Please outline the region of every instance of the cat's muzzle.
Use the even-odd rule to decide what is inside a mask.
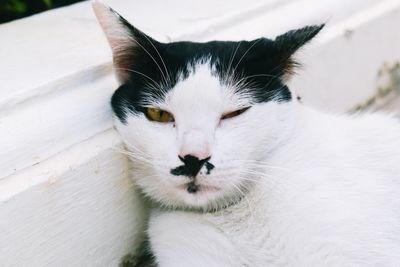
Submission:
[[[205,167],[206,169],[206,175],[210,175],[211,171],[216,167],[211,163],[209,161],[211,157],[206,158],[201,160],[198,158],[194,156],[190,155],[186,155],[185,157],[178,156],[179,158],[183,163],[184,164],[173,169],[169,172],[173,175],[179,176],[182,175],[191,178],[191,182],[187,184],[187,191],[190,193],[196,193],[198,190],[198,185],[196,185],[195,181],[196,177],[202,168]]]

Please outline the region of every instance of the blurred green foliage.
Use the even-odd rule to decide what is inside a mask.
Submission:
[[[0,0],[0,23],[8,22],[9,21],[24,17],[54,8],[63,6],[82,1],[83,0]]]

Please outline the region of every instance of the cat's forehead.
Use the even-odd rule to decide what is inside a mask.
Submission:
[[[236,42],[226,41],[214,41],[205,43],[187,42],[175,42],[159,48],[157,56],[148,57],[145,53],[143,56],[148,60],[137,60],[132,68],[141,72],[131,73],[130,77],[131,83],[137,90],[142,91],[142,95],[154,96],[150,99],[167,100],[172,104],[176,102],[184,103],[183,99],[189,100],[193,98],[198,100],[207,98],[208,102],[245,93],[248,95],[252,94],[253,98],[260,97],[260,103],[266,99],[264,87],[273,83],[280,84],[280,80],[269,74],[268,57],[256,59],[253,54],[259,55],[260,45],[257,40]],[[261,49],[265,52],[269,43],[264,41]],[[263,93],[261,98],[259,92]]]
[[[159,50],[158,60],[154,60],[154,57],[146,60],[137,60],[133,66],[130,78],[131,90],[138,91],[146,105],[151,105],[160,106],[160,104],[167,104],[171,106],[180,106],[198,104],[209,105],[223,105],[227,102],[232,102],[233,98],[238,98],[241,92],[247,89],[242,82],[249,76],[248,70],[250,69],[244,57],[238,57],[239,53],[243,54],[248,47],[250,42],[245,41],[241,42],[226,42],[215,41],[206,43],[182,42],[171,43]]]
[[[246,95],[235,92],[235,88],[230,84],[224,82],[216,72],[215,67],[210,60],[201,60],[196,64],[191,64],[190,70],[175,85],[168,93],[165,99],[165,105],[167,105],[169,109],[183,110],[190,113],[191,111],[202,110],[205,112],[215,110],[223,110],[231,108],[238,105],[243,105],[251,101]]]
[[[202,42],[179,41],[181,42],[174,42],[166,44],[161,51],[164,55],[173,60],[169,63],[178,62],[180,60],[187,61],[198,60],[203,58],[207,58],[214,62],[218,61],[222,63],[226,63],[231,60],[237,55],[243,55],[246,50],[255,43],[258,41],[213,41],[201,43]],[[258,48],[253,46],[252,49],[247,52],[247,55],[251,54],[252,50]]]

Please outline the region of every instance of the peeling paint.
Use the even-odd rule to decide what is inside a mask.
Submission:
[[[374,95],[369,98],[363,103],[357,105],[349,111],[351,112],[355,112],[367,109],[372,107],[385,100],[391,96],[397,94],[395,93],[400,93],[400,62],[396,62],[393,64],[384,63],[381,69],[379,69],[377,74],[378,82],[378,86]]]
[[[50,177],[47,182],[49,182],[46,184],[50,186],[55,184],[57,180],[57,178],[55,177]],[[60,179],[62,179],[61,177]]]
[[[348,39],[352,37],[354,31],[351,29],[347,29],[344,31],[344,35],[346,39]]]

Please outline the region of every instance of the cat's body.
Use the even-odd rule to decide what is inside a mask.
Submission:
[[[266,167],[260,169],[267,179],[263,179],[237,204],[220,211],[206,214],[181,211],[155,211],[151,217],[149,232],[153,250],[161,266],[342,266],[399,266],[400,262],[400,160],[398,151],[400,147],[400,125],[396,120],[378,115],[368,115],[351,118],[325,115],[297,105],[299,120],[293,136],[288,137],[280,148],[265,157]]]
[[[218,267],[237,266],[400,266],[400,123],[393,118],[381,115],[334,116],[312,110],[293,100],[292,94],[284,83],[295,64],[291,55],[321,30],[322,26],[312,26],[288,32],[272,40],[261,38],[253,41],[193,43],[189,42],[160,43],[145,35],[104,5],[94,2],[94,8],[113,51],[116,70],[121,83],[112,100],[112,106],[116,116],[116,126],[133,161],[133,178],[144,194],[153,200],[156,206],[150,216],[148,232],[150,248],[159,267],[202,266]]]

